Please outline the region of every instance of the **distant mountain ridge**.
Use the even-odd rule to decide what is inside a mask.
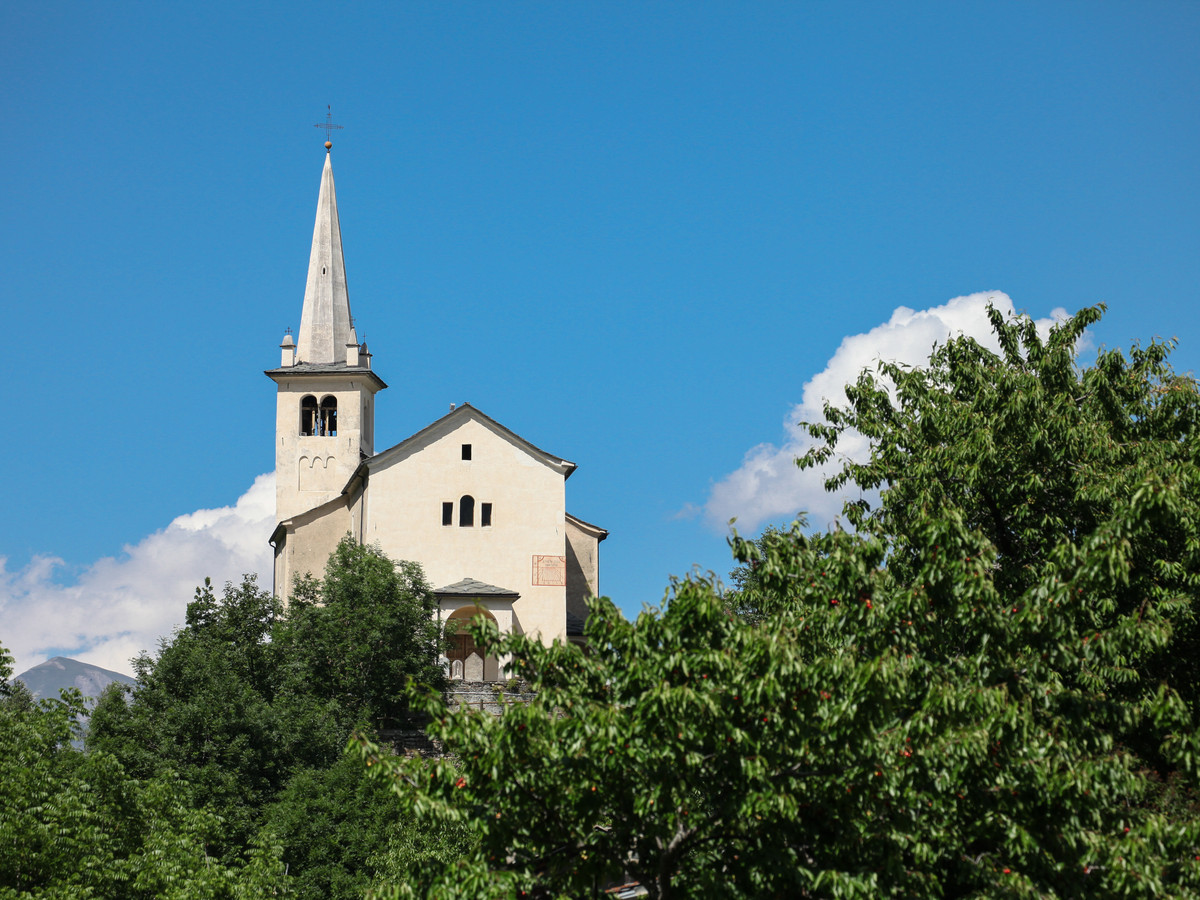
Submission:
[[[85,698],[92,698],[88,705],[92,706],[107,686],[115,681],[132,686],[137,683],[135,679],[127,675],[65,657],[55,657],[14,677],[24,683],[36,699],[57,698],[61,688],[77,687]]]

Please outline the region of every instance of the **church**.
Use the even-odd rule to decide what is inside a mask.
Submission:
[[[598,592],[599,546],[608,532],[566,512],[566,483],[577,465],[539,448],[471,405],[463,403],[401,442],[376,454],[374,450],[375,395],[388,386],[375,370],[366,343],[359,343],[350,310],[329,142],[326,147],[299,332],[282,338],[280,366],[264,373],[277,384],[276,453],[276,526],[272,535],[275,593],[287,600],[298,578],[309,572],[320,577],[329,554],[345,535],[380,547],[392,559],[419,562],[437,597],[440,616],[453,640],[445,664],[452,680],[493,681],[503,678],[504,660],[482,656],[469,636],[456,629],[480,614],[493,620],[503,632],[529,633],[542,639],[581,642],[587,597]]]

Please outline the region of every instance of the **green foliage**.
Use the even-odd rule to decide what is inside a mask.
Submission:
[[[323,900],[336,897],[361,897],[368,886],[373,868],[372,858],[385,851],[389,833],[403,825],[398,807],[382,786],[366,777],[362,766],[353,758],[342,756],[329,768],[306,768],[294,772],[278,799],[265,810],[264,825],[289,850],[288,859],[297,872],[295,888],[298,900]]]
[[[468,827],[479,842],[451,867],[409,868],[386,897],[578,897],[627,872],[657,897],[1200,896],[1200,823],[1193,800],[1197,774],[1194,609],[1198,563],[1197,385],[1170,372],[1164,345],[1101,356],[1094,369],[1077,370],[1073,346],[1098,312],[1087,310],[1040,338],[1030,321],[993,319],[1004,354],[997,357],[967,338],[951,341],[922,369],[883,368],[896,387],[866,374],[812,432],[827,443],[803,463],[828,459],[845,428],[871,437],[872,456],[832,479],[881,489],[879,507],[849,506],[856,532],[806,536],[799,526],[751,541],[733,538],[740,595],[724,595],[710,578],[677,581],[667,607],[627,623],[609,601],[594,600],[586,629],[591,652],[475,626],[490,653],[506,654],[537,695],[494,718],[465,710],[446,712],[429,696],[430,733],[456,755],[436,762],[394,759],[363,739],[359,754],[429,828]]]
[[[211,809],[225,821],[225,840],[220,842],[222,851],[234,852],[247,845],[257,826],[257,810],[279,790],[287,774],[287,760],[280,757],[286,727],[271,703],[276,690],[278,647],[270,641],[271,628],[279,613],[278,603],[248,576],[241,585],[228,585],[219,599],[207,581],[188,606],[186,624],[170,641],[163,640],[156,658],[143,654],[133,661],[138,682],[129,705],[118,691],[108,691],[98,703],[88,736],[88,748],[114,753],[133,775],[148,779],[169,770],[179,776],[192,806]]]
[[[375,882],[366,895],[369,900],[383,900],[398,896],[397,885],[422,878],[424,873],[451,867],[460,859],[473,854],[480,842],[473,828],[466,823],[420,821],[416,826],[410,818],[404,826],[391,829],[387,836],[387,847],[373,859]],[[381,780],[376,783],[385,786],[385,782]]]
[[[775,526],[770,526],[752,542],[758,550],[752,561],[737,567],[730,573],[731,590],[726,594],[730,611],[744,621],[753,624],[763,621],[769,611],[789,602],[788,591],[781,593],[775,590],[765,590],[757,570],[757,561],[765,556],[771,556],[777,546],[782,548],[792,539],[790,533]],[[804,528],[805,521],[802,517],[794,524],[793,529]]]
[[[440,634],[434,614],[436,599],[415,563],[394,563],[377,549],[359,544],[348,538],[341,541],[330,558],[323,581],[303,580],[289,604],[288,615],[276,632],[276,640],[286,648],[285,684],[294,692],[310,694],[336,713],[340,724],[350,726],[365,723],[377,727],[392,725],[405,708],[404,685],[410,677],[425,685],[441,687],[443,674],[437,662]]]
[[[94,758],[110,754],[138,778],[169,780],[180,803],[207,822],[206,845],[225,863],[260,872],[275,853],[289,866],[288,888],[298,897],[345,898],[361,896],[397,827],[397,811],[361,770],[342,761],[350,730],[392,722],[403,710],[402,688],[407,678],[440,686],[438,625],[431,614],[433,598],[416,565],[390,562],[378,549],[359,546],[347,537],[331,557],[322,581],[306,580],[286,610],[248,576],[240,585],[227,585],[219,597],[206,582],[187,609],[186,624],[152,656],[144,654],[134,661],[139,685],[128,694],[115,687],[106,692],[94,710],[87,744]]]
[[[1091,551],[1096,569],[1076,587],[1082,600],[1074,606],[1078,626],[1107,636],[1132,616],[1159,622],[1171,640],[1133,646],[1103,665],[1097,662],[1061,673],[1066,682],[1137,704],[1152,703],[1165,683],[1194,719],[1200,712],[1200,634],[1194,601],[1200,584],[1200,398],[1195,379],[1174,374],[1168,362],[1170,343],[1133,348],[1128,359],[1115,349],[1101,352],[1092,368],[1078,369],[1074,350],[1086,327],[1098,320],[1104,307],[1093,307],[1052,328],[1044,340],[1028,317],[1008,321],[991,309],[992,326],[1002,350],[999,356],[964,336],[936,349],[928,366],[914,369],[883,363],[879,378],[867,372],[847,391],[848,407],[826,406],[827,425],[808,425],[810,433],[826,443],[799,462],[814,466],[835,452],[840,435],[850,428],[871,439],[870,460],[848,464],[828,482],[831,489],[852,483],[864,489],[885,487],[874,510],[862,502],[847,504],[846,515],[859,528],[889,542],[889,567],[899,580],[915,581],[913,566],[923,550],[923,524],[931,517],[957,517],[993,551],[993,579],[1000,593],[1014,601]],[[1134,728],[1121,737],[1158,768],[1176,755],[1160,753],[1153,735]]]
[[[4,788],[0,809],[0,898],[96,898],[100,900],[147,900],[166,897],[184,900],[235,900],[252,897],[287,896],[278,847],[260,846],[226,863],[212,857],[207,848],[220,831],[220,819],[183,801],[170,777],[142,780],[131,778],[114,756],[105,752],[81,753],[71,746],[83,704],[77,690],[64,691],[61,699],[34,704],[20,685],[10,685],[11,659],[0,647],[0,784]]]

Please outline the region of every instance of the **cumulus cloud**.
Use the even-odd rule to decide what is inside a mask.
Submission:
[[[812,441],[797,424],[802,421],[823,422],[823,401],[844,402],[843,386],[856,380],[862,370],[885,360],[917,365],[926,362],[934,344],[963,333],[998,352],[999,347],[991,331],[985,310],[990,303],[1006,316],[1015,312],[1012,300],[1003,292],[985,292],[957,297],[941,305],[918,311],[898,306],[888,320],[865,333],[845,337],[825,368],[804,384],[801,401],[784,418],[784,437],[780,445],[762,443],[748,450],[741,466],[713,486],[704,508],[705,521],[716,530],[724,530],[733,517],[742,533],[751,533],[770,521],[789,521],[802,511],[807,513],[811,526],[825,526],[839,515],[844,501],[860,496],[855,488],[852,496],[827,493],[823,479],[840,468],[843,459],[866,460],[868,446],[864,437],[847,432],[838,443],[839,458],[831,459],[823,469],[799,470],[794,461],[812,447]],[[1068,316],[1065,310],[1057,308],[1046,318],[1036,320],[1044,336],[1053,323]]]
[[[54,580],[64,561],[50,556],[36,557],[18,571],[9,571],[4,558],[0,556],[0,641],[15,658],[14,673],[20,673],[54,655],[65,655],[112,670],[131,672],[129,660],[143,650],[155,650],[160,636],[168,636],[183,622],[186,606],[206,576],[218,587],[228,581],[239,582],[245,572],[259,575],[259,583],[270,589],[272,554],[266,540],[274,524],[275,481],[273,472],[259,476],[233,506],[200,510],[180,516],[164,528],[125,548],[122,556],[99,559],[66,585]]]

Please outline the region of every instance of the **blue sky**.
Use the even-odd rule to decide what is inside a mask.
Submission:
[[[602,589],[629,613],[661,601],[670,575],[731,568],[722,523],[734,513],[747,531],[821,505],[789,470],[797,435],[784,424],[840,377],[884,353],[923,355],[940,328],[975,328],[982,298],[946,305],[954,298],[994,291],[1037,318],[1103,301],[1110,311],[1090,337],[1093,347],[1178,336],[1177,369],[1199,366],[1200,5],[1179,3],[563,3],[197,4],[48,2],[4,5],[0,20],[10,212],[0,227],[10,281],[3,294],[8,440],[0,443],[7,501],[0,522],[0,640],[27,666],[58,650],[114,666],[179,621],[196,579],[263,558],[256,530],[265,488],[234,506],[273,464],[274,387],[261,371],[276,364],[283,328],[298,325],[319,178],[326,104],[340,124],[333,153],[352,307],[389,390],[379,398],[377,447],[391,446],[464,400],[580,468],[567,485],[569,510],[612,531],[602,550]]]

